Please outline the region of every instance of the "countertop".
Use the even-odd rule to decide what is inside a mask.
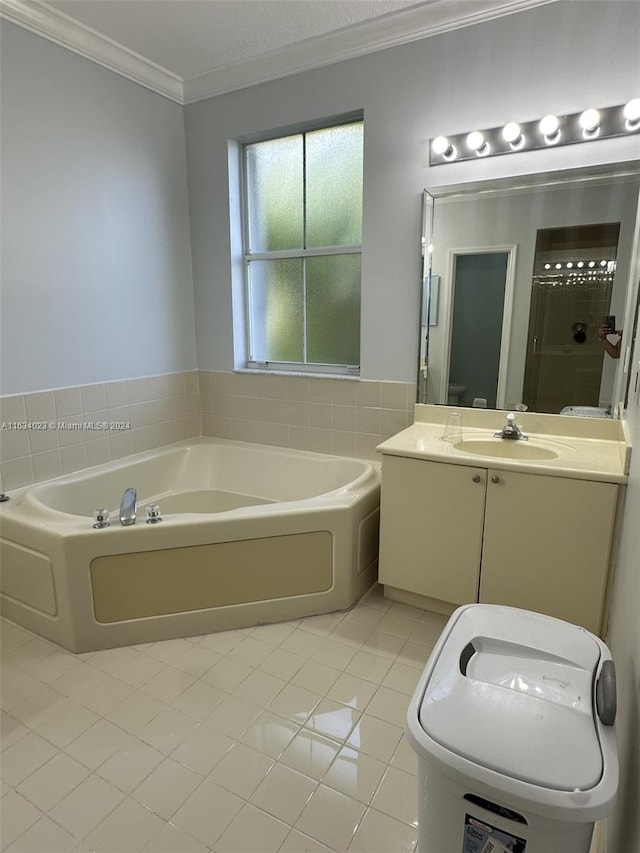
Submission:
[[[624,437],[624,430],[621,425],[619,438],[603,437],[594,423],[594,437],[590,437],[583,424],[578,432],[586,432],[588,435],[563,434],[559,431],[536,433],[526,429],[525,418],[517,418],[523,430],[529,437],[527,445],[550,449],[558,454],[556,458],[534,459],[507,458],[486,454],[464,452],[464,441],[495,441],[497,445],[508,440],[493,437],[504,419],[504,413],[493,413],[502,415],[493,427],[464,424],[464,420],[474,420],[465,414],[463,418],[462,443],[457,446],[443,439],[443,422],[448,412],[460,410],[438,406],[437,423],[426,420],[416,420],[412,425],[377,446],[377,450],[382,454],[420,459],[459,465],[590,480],[626,484],[631,447]],[[429,412],[421,411],[416,413],[420,418],[428,417]],[[415,406],[422,411],[433,407]]]

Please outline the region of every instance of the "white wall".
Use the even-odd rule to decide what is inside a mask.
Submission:
[[[640,66],[637,37],[640,20],[640,3],[632,2],[561,2],[464,29],[187,106],[186,122],[199,364],[201,369],[228,370],[233,368],[227,145],[230,138],[363,108],[365,133],[362,308],[362,376],[371,379],[411,381],[416,375],[421,191],[426,186],[537,171],[561,169],[636,157],[638,140],[624,138],[488,160],[428,168],[428,139],[437,135],[499,125],[511,118],[529,120],[553,111],[563,115],[592,105],[609,106],[637,95]]]
[[[10,394],[192,369],[195,365],[194,315],[189,233],[182,107],[6,21],[2,22],[2,190],[1,393]]]

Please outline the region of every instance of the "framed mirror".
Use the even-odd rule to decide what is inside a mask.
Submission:
[[[423,273],[418,402],[605,417],[615,414],[626,397],[638,299],[640,160],[622,164],[433,188],[424,192],[423,225]],[[616,328],[607,328],[613,317]]]

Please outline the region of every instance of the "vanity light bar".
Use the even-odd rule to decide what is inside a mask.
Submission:
[[[511,121],[502,127],[464,133],[446,137],[440,136],[430,140],[430,166],[498,155],[548,148],[553,146],[573,144],[631,134],[640,132],[640,98],[634,98],[625,104],[601,109],[590,108],[578,113],[561,116],[550,114],[539,120],[520,123]]]

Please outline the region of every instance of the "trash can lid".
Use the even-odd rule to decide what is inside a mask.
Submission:
[[[594,676],[601,656],[600,648],[594,637],[583,629],[553,618],[518,609],[493,605],[473,605],[462,610],[458,618],[449,621],[440,653],[428,678],[419,711],[419,724],[431,738],[452,753],[507,776],[546,788],[562,791],[587,790],[597,785],[603,774],[604,760],[594,716],[593,697]]]

